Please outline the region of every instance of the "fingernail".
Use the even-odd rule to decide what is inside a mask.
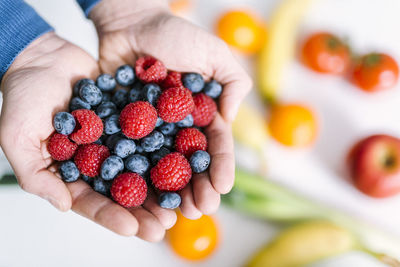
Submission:
[[[47,197],[49,196],[45,197],[45,199],[53,205],[56,209],[61,210],[61,206],[59,202],[53,198],[51,197]]]

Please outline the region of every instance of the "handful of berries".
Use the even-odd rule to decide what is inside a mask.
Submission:
[[[96,191],[111,198],[124,207],[140,206],[146,199],[149,186],[153,186],[159,194],[160,207],[174,209],[180,205],[181,199],[177,191],[183,189],[189,182],[193,173],[200,173],[207,170],[211,159],[207,151],[207,139],[200,129],[209,125],[216,115],[217,107],[215,100],[222,93],[222,86],[216,81],[205,82],[199,73],[181,73],[167,70],[163,63],[154,58],[146,56],[138,59],[134,68],[128,65],[124,65],[118,68],[114,77],[109,74],[101,74],[95,81],[88,79],[81,79],[73,86],[74,96],[70,102],[70,112],[60,112],[55,115],[53,124],[56,131],[50,138],[47,147],[53,159],[61,162],[58,169],[64,182],[73,182],[82,179]]]

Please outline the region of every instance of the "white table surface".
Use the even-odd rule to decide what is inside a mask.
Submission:
[[[374,95],[368,95],[357,90],[346,81],[340,78],[315,75],[295,61],[286,70],[282,100],[307,103],[317,112],[321,125],[321,133],[315,146],[311,149],[299,151],[288,150],[273,142],[269,144],[267,151],[267,164],[271,178],[305,195],[375,224],[389,232],[400,237],[400,196],[382,200],[370,199],[357,191],[344,177],[343,158],[351,144],[360,138],[371,133],[389,133],[400,136],[400,88]],[[23,192],[18,187],[0,187],[0,267],[35,266],[187,266],[194,265],[176,258],[166,244],[150,244],[135,238],[120,237],[71,212],[59,213],[43,200]],[[398,14],[400,2],[393,0],[316,0],[301,26],[301,32],[305,34],[314,30],[328,29],[348,37],[357,51],[366,52],[375,49],[390,52],[400,63],[400,36],[397,32],[400,21]],[[278,227],[249,218],[222,207],[217,214],[222,234],[220,247],[211,259],[195,265],[202,266],[241,266],[255,249],[264,243],[276,233]],[[94,56],[97,56],[97,38],[91,22],[85,19],[74,1],[28,0],[56,29],[58,34],[82,47]],[[192,20],[211,30],[215,17],[225,8],[247,5],[254,7],[263,15],[267,16],[277,1],[243,0],[197,0]],[[343,256],[333,261],[315,266],[381,266],[369,258],[357,253]],[[236,156],[242,165],[247,155],[242,153]],[[240,59],[248,69],[252,69],[251,63]],[[256,98],[254,94],[247,100],[254,103]],[[0,160],[0,168],[6,169],[5,165]]]

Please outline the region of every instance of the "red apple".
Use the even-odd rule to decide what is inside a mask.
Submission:
[[[387,135],[373,135],[358,142],[352,149],[349,154],[348,161],[352,178],[355,185],[362,192],[370,196],[380,198],[391,196],[400,192],[400,139]]]

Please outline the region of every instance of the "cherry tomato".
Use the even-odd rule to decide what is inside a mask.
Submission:
[[[265,28],[261,19],[252,12],[245,10],[232,10],[223,14],[218,21],[216,26],[217,35],[227,43],[242,52],[246,54],[253,54],[259,51],[265,42],[266,32]]]
[[[390,56],[386,54],[380,53],[369,53],[371,54],[364,55],[355,66],[353,72],[353,82],[362,89],[366,91],[371,92],[387,89],[393,87],[397,82],[399,74],[399,69],[398,65],[394,59]]]
[[[279,142],[287,146],[298,147],[303,147],[311,144],[315,139],[317,135],[317,123],[312,111],[306,107],[294,104],[290,104],[288,105],[277,105],[272,108],[269,121],[269,128],[272,137]]]
[[[329,33],[322,32],[314,34],[307,39],[302,48],[302,59],[305,65],[306,65],[313,70],[321,73],[336,74],[342,74],[348,69],[350,62],[350,53],[348,47],[337,37]]]
[[[177,222],[167,233],[167,240],[174,252],[183,258],[190,260],[201,260],[207,258],[216,248],[218,241],[218,231],[216,223],[212,217],[204,215],[199,219],[195,220],[186,219],[179,211],[177,214]]]

